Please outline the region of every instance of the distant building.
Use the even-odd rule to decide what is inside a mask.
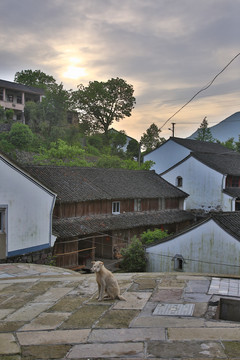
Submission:
[[[44,95],[44,90],[42,89],[24,85],[0,79],[0,105],[5,109],[12,109],[14,112],[13,120],[18,121],[25,123],[24,112],[25,105],[27,101],[41,102]]]

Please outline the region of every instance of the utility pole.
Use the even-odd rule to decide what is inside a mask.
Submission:
[[[172,128],[167,129],[172,131],[172,136],[174,139],[175,133],[175,124],[177,123],[172,123]]]

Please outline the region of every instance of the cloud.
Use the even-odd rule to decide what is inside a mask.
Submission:
[[[154,122],[159,126],[217,74],[239,50],[239,18],[240,2],[235,0],[203,0],[199,1],[185,0],[88,0],[44,0],[40,1],[24,0],[2,0],[0,4],[1,21],[0,26],[1,67],[0,78],[13,80],[15,72],[27,69],[39,69],[53,76],[67,88],[76,88],[79,83],[87,84],[93,80],[105,81],[113,77],[121,77],[134,86],[137,103],[131,118],[122,121],[116,125],[134,137],[140,138],[143,132]],[[192,127],[191,122],[200,121],[206,114],[220,116],[220,111],[225,114],[224,103],[232,103],[228,110],[230,116],[238,104],[239,59],[237,59],[209,90],[176,117],[176,129],[182,129],[181,121],[188,119],[188,130]],[[209,99],[222,103],[222,106],[210,105]],[[79,71],[78,77],[73,75],[73,71]],[[170,133],[166,127],[166,134]],[[181,132],[178,136],[187,131]]]

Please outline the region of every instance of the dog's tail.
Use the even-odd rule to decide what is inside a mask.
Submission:
[[[122,296],[120,294],[118,296],[117,294],[117,298],[120,300],[125,301],[127,300]]]

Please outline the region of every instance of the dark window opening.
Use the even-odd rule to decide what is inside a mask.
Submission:
[[[182,187],[183,185],[183,180],[181,176],[178,176],[176,180],[177,180],[176,183],[177,188],[178,187]]]

